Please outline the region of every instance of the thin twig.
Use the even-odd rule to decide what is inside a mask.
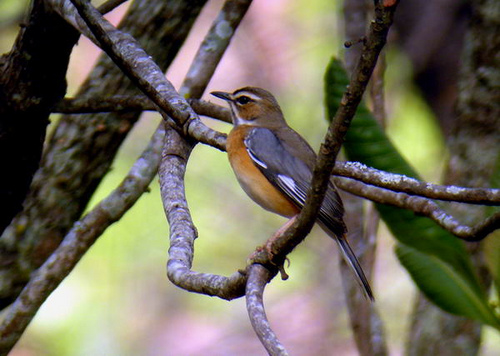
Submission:
[[[230,110],[228,108],[217,105],[207,101],[196,99],[189,99],[188,101],[192,107],[198,114],[198,115],[205,116],[229,123],[232,123]]]
[[[334,175],[355,179],[367,184],[391,190],[438,200],[458,202],[472,204],[497,206],[500,205],[500,189],[472,188],[444,185],[438,185],[425,182],[402,175],[378,170],[367,166],[358,162],[337,162],[334,171]]]
[[[378,203],[392,205],[401,208],[410,210],[417,214],[425,216],[433,220],[444,229],[448,231],[457,237],[467,241],[473,242],[482,240],[492,232],[500,228],[500,212],[496,213],[473,227],[463,225],[452,216],[448,214],[435,203],[431,200],[403,193],[399,193],[367,185],[358,181],[347,179],[336,179],[335,181],[337,186],[342,189],[358,196],[364,197]]]
[[[34,272],[30,280],[16,300],[9,308],[0,326],[0,354],[3,355],[10,351],[22,334],[42,304],[52,292],[71,271],[77,263],[107,227],[120,219],[146,190],[156,173],[156,168],[159,163],[164,134],[164,130],[160,127],[153,136],[148,146],[135,163],[117,188],[79,221],[74,224],[59,246],[40,268]]]
[[[119,6],[128,1],[129,0],[108,0],[97,8],[100,13],[102,14],[106,14],[109,12],[110,12]]]
[[[59,102],[52,111],[69,114],[79,114],[103,112],[123,112],[152,110],[157,111],[158,107],[144,95],[126,96],[117,95],[107,98],[98,99],[94,98],[87,99],[83,98],[66,98]],[[190,135],[196,140],[200,142],[214,147],[225,152],[225,145],[226,135],[212,129],[198,121],[190,130]],[[190,99],[189,102],[198,115],[208,115],[223,121],[230,122],[230,115],[229,110],[220,106],[212,104],[208,102],[196,99]]]
[[[117,112],[140,111],[157,111],[157,106],[149,99],[143,95],[137,95],[133,96],[125,95],[116,95],[111,97],[87,98],[83,98],[79,97],[75,98],[66,98],[60,101],[52,110],[54,113],[75,114],[97,113],[104,112]]]
[[[271,328],[265,312],[263,300],[263,295],[265,287],[272,276],[270,274],[268,269],[259,264],[254,264],[249,268],[248,279],[246,286],[246,302],[248,314],[253,328],[269,355],[275,356],[276,355],[288,355],[287,351],[280,342]]]
[[[76,114],[95,113],[99,112],[156,111],[158,107],[149,99],[143,95],[127,96],[129,95],[116,95],[114,96],[101,98],[65,98],[58,103],[51,111],[55,113]],[[188,102],[197,114],[219,120],[224,122],[231,123],[231,118],[229,109],[203,100],[191,98]]]

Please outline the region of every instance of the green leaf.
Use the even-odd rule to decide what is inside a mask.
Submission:
[[[469,256],[462,241],[450,234],[428,218],[416,216],[413,212],[386,205],[377,204],[377,209],[393,235],[399,242],[398,249],[404,251],[411,249],[416,252],[409,257],[408,253],[398,255],[402,263],[408,271],[421,291],[432,301],[443,309],[453,313],[473,318],[490,325],[500,325],[488,304],[486,295],[481,286],[475,273]],[[401,174],[418,179],[418,175],[399,153],[365,105],[361,103],[346,135],[343,147],[349,160],[357,161],[378,169]],[[343,91],[348,84],[348,78],[339,60],[332,59],[327,68],[325,76],[325,101],[328,118],[333,118],[338,108]],[[459,303],[453,302],[459,288],[460,294],[470,296]],[[439,266],[439,273],[433,269]],[[401,256],[407,258],[403,263]],[[451,303],[455,304],[453,308],[449,307]],[[491,322],[493,317],[497,322]]]
[[[500,321],[490,308],[463,277],[460,273],[453,269],[451,265],[434,256],[429,256],[403,244],[396,245],[396,253],[400,261],[403,265],[410,273],[414,279],[425,285],[421,289],[428,299],[433,301],[446,311],[453,314],[457,314],[477,320],[494,327],[500,330]]]
[[[500,301],[500,230],[496,230],[484,241],[483,245],[483,249],[486,261],[493,278],[496,288],[497,294]]]

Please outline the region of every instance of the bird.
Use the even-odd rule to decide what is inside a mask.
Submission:
[[[316,154],[306,140],[289,126],[275,97],[265,89],[247,86],[233,92],[213,91],[212,95],[225,101],[229,104],[233,126],[227,138],[226,148],[230,164],[241,187],[251,199],[266,210],[291,219],[278,231],[283,230],[291,224],[305,204],[306,196],[311,183]],[[341,199],[331,178],[316,221],[326,233],[337,241],[343,256],[353,272],[366,297],[373,301],[374,297],[370,285],[356,256],[346,238],[347,229],[343,220],[344,210]]]

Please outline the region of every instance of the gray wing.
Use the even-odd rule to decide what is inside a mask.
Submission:
[[[304,205],[312,177],[311,162],[306,163],[296,157],[290,152],[293,148],[287,148],[270,130],[263,128],[253,128],[245,140],[245,145],[250,156],[256,166],[275,187],[282,192],[295,204],[301,209]],[[334,185],[331,181],[318,216],[318,221],[321,227],[332,237],[337,241],[345,259],[355,274],[357,280],[368,299],[374,300],[370,285],[356,256],[350,247],[345,236],[346,229],[342,219],[343,213],[343,207],[339,196]],[[304,142],[299,142],[298,145],[308,145]]]
[[[258,168],[274,186],[282,192],[296,205],[300,208],[304,206],[307,193],[310,187],[312,176],[311,164],[304,162],[290,153],[289,151],[274,134],[273,132],[265,128],[253,128],[245,140],[245,145],[250,156],[253,161]],[[345,231],[345,226],[342,220],[343,212],[343,207],[339,196],[333,184],[331,182],[318,215],[319,222],[336,235],[341,236]]]

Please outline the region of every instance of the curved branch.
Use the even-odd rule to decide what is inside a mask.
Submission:
[[[122,216],[145,190],[154,176],[158,167],[160,152],[165,134],[162,125],[155,133],[148,147],[132,168],[129,174],[117,189],[79,222],[75,224],[59,247],[34,275],[20,296],[11,307],[6,315],[0,328],[0,354],[6,353],[13,346],[40,306],[47,297],[70,271],[99,235],[113,222],[119,220]],[[243,274],[238,273],[227,279],[233,285],[240,281],[242,296],[244,287]],[[225,48],[220,52],[221,57]]]
[[[473,227],[462,225],[452,216],[448,214],[435,203],[431,200],[424,198],[401,193],[393,192],[388,190],[366,185],[358,181],[347,179],[335,179],[336,185],[341,189],[353,194],[373,201],[377,203],[392,205],[401,208],[410,210],[417,214],[425,216],[434,221],[444,229],[448,231],[457,237],[470,242],[480,241],[486,237],[492,232],[500,228],[500,211]]]
[[[254,264],[250,266],[248,274],[248,280],[246,286],[246,302],[248,314],[253,328],[269,355],[288,355],[287,351],[280,342],[271,328],[265,312],[263,297],[264,289],[266,285],[272,277],[268,269],[259,264]]]
[[[191,270],[194,251],[194,241],[197,236],[197,232],[189,212],[184,190],[184,177],[188,158],[195,144],[182,137],[180,133],[168,126],[162,158],[159,170],[161,195],[164,208],[170,227],[170,240],[169,259],[167,265],[167,275],[174,284],[189,291],[207,294],[230,300],[244,295],[246,276],[242,273],[238,272],[229,277],[195,272]],[[201,96],[237,27],[252,2],[248,0],[230,0],[225,3],[199,49],[182,86],[181,92],[187,96],[195,98]],[[225,149],[225,136],[203,125],[199,119],[189,120],[187,131],[192,137],[205,139],[209,141],[213,139],[212,144],[217,144],[221,149]],[[227,30],[222,38],[219,29],[222,24]]]
[[[173,129],[169,128],[166,133],[165,142],[159,172],[161,195],[165,212],[170,226],[170,238],[169,259],[167,265],[167,274],[172,283],[184,289],[194,292],[206,294],[229,300],[243,296],[246,277],[239,272],[229,278],[221,276],[191,271],[194,249],[194,241],[197,237],[197,232],[191,217],[185,196],[184,183],[184,176],[188,159],[193,147]]]

